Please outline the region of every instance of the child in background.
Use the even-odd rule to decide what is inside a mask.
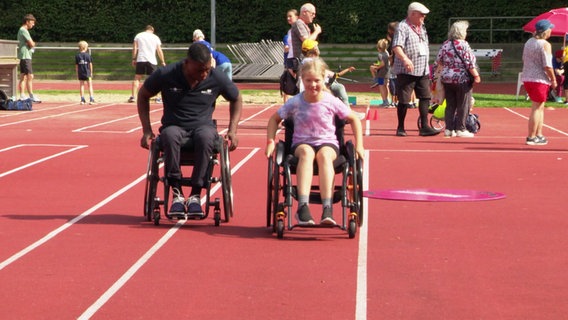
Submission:
[[[330,70],[326,70],[324,81],[326,86],[331,92],[334,96],[338,98],[342,101],[348,106],[350,105],[348,95],[345,86],[336,80],[341,77],[347,73],[355,70],[355,67],[351,66],[336,73]],[[304,63],[320,57],[320,51],[318,45],[318,41],[307,39],[302,42],[302,54],[305,58],[301,61]],[[357,114],[360,120],[364,119],[366,114],[357,112]],[[300,74],[300,82],[299,84],[300,92],[304,90],[303,85],[301,81],[301,72]]]
[[[374,81],[372,87],[379,86],[379,92],[381,95],[383,103],[382,104],[383,107],[389,107],[390,103],[388,99],[388,93],[389,91],[387,86],[388,82],[388,78],[387,77],[390,71],[389,54],[386,50],[390,42],[386,39],[381,39],[377,42],[376,46],[378,53],[377,62],[370,66],[370,71],[373,77]]]
[[[88,86],[89,90],[90,100],[89,104],[94,104],[95,102],[93,93],[92,80],[93,68],[91,55],[87,52],[88,48],[88,43],[85,41],[80,41],[78,44],[79,50],[80,52],[76,54],[75,58],[75,62],[76,72],[80,83],[80,87],[81,105],[86,103],[84,96],[84,89],[85,81]]]
[[[299,94],[291,98],[271,116],[267,126],[267,144],[265,153],[268,158],[273,154],[275,146],[274,138],[279,124],[283,119],[289,118],[293,119],[294,129],[292,140],[292,151],[299,160],[296,173],[298,200],[298,208],[296,216],[299,225],[315,225],[308,205],[313,173],[313,164],[315,159],[319,170],[319,182],[323,211],[320,224],[329,225],[335,225],[332,209],[334,174],[333,161],[337,158],[339,151],[339,143],[335,134],[335,116],[350,122],[355,141],[357,157],[363,159],[364,153],[361,124],[360,120],[354,112],[340,100],[324,89],[327,66],[321,59],[315,58],[304,62],[300,69],[302,80],[305,90]]]

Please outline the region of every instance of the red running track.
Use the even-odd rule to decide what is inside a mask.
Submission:
[[[266,121],[278,106],[247,105],[244,109],[239,149],[232,153],[235,218],[229,223],[214,228],[212,219],[177,224],[162,220],[160,227],[144,221],[142,211],[147,152],[139,147],[140,129],[133,104],[82,106],[77,104],[37,103],[33,112],[0,112],[0,127],[4,136],[0,143],[0,244],[0,292],[3,299],[0,309],[1,318],[35,319],[40,318],[62,319],[77,318],[123,319],[127,318],[258,319],[560,319],[568,313],[565,271],[568,259],[566,231],[568,224],[564,202],[568,151],[568,109],[546,111],[546,134],[550,142],[546,147],[524,146],[528,109],[476,109],[482,123],[481,132],[473,139],[418,137],[414,127],[417,111],[408,111],[408,138],[394,137],[396,111],[380,108],[378,121],[365,121],[369,189],[420,188],[487,190],[506,193],[507,198],[495,201],[449,203],[369,200],[366,224],[354,240],[338,229],[297,229],[285,233],[285,240],[278,240],[265,225],[266,160],[263,154]],[[215,112],[222,128],[228,123],[228,107],[222,103]],[[159,121],[160,105],[153,105],[152,121]]]

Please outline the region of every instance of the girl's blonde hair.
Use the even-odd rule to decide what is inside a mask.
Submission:
[[[79,41],[78,44],[79,49],[82,51],[86,51],[88,47],[88,43],[85,41]]]
[[[318,76],[321,76],[322,79],[325,79],[326,73],[326,71],[328,68],[327,64],[320,58],[314,58],[302,64],[300,71],[301,74],[304,74],[308,72],[312,72]]]
[[[389,41],[386,39],[384,38],[377,41],[376,47],[379,51],[383,52],[386,51],[387,47],[388,47]]]

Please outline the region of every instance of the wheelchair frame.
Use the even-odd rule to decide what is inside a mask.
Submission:
[[[291,230],[297,227],[316,228],[329,228],[337,227],[348,232],[349,238],[354,238],[358,227],[363,225],[364,218],[362,177],[362,159],[356,159],[355,147],[351,141],[344,143],[343,136],[344,121],[336,119],[336,124],[341,121],[341,125],[337,126],[336,134],[340,143],[340,153],[335,162],[339,162],[339,167],[334,166],[335,174],[341,174],[342,186],[334,185],[333,196],[333,203],[341,202],[342,208],[342,222],[335,225],[301,225],[293,223],[293,218],[290,212],[293,203],[292,198],[297,199],[296,187],[292,183],[292,176],[295,172],[294,157],[290,152],[292,130],[289,119],[283,122],[286,129],[285,139],[277,142],[273,156],[268,159],[267,200],[266,216],[267,220],[267,227],[271,226],[279,239],[283,238],[285,228]],[[318,186],[312,184],[309,199],[309,203],[322,204]],[[314,176],[317,176],[317,165],[314,161]]]
[[[224,222],[229,222],[231,217],[233,217],[233,195],[231,181],[231,174],[228,141],[218,135],[215,142],[214,151],[208,163],[205,184],[203,187],[206,191],[206,197],[204,215],[198,218],[185,216],[173,216],[168,214],[169,196],[170,187],[167,181],[163,168],[163,153],[159,145],[158,137],[152,140],[149,151],[146,182],[144,204],[144,215],[148,221],[153,221],[155,225],[159,225],[162,209],[165,217],[169,220],[186,218],[201,220],[206,219],[209,215],[210,206],[214,207],[214,216],[215,226],[219,226],[221,222],[221,212],[220,199],[216,198],[211,202],[211,188],[213,184],[220,182],[222,191],[224,215]],[[193,166],[192,150],[182,147],[180,165],[180,167],[189,166]],[[157,195],[159,182],[163,183],[163,188],[164,196],[161,200]],[[182,177],[181,185],[186,187],[191,186],[191,179]],[[220,165],[219,177],[213,176],[214,168],[215,165]]]

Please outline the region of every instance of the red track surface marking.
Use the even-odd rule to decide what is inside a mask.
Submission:
[[[545,111],[546,134],[550,144],[539,148],[524,145],[529,109],[477,109],[483,130],[473,139],[445,139],[441,137],[419,137],[415,127],[417,112],[409,109],[406,138],[394,137],[396,111],[380,109],[379,121],[373,121],[365,144],[369,152],[369,190],[411,188],[498,190],[508,196],[501,201],[431,203],[369,200],[367,246],[361,247],[357,239],[349,240],[341,230],[297,229],[285,233],[285,239],[279,241],[265,226],[266,160],[263,154],[266,120],[277,107],[245,106],[239,148],[230,155],[233,166],[245,159],[252,149],[261,148],[234,175],[235,219],[216,228],[211,220],[186,222],[94,314],[95,318],[116,319],[134,318],[251,319],[317,319],[444,319],[496,318],[505,319],[561,319],[567,312],[568,289],[563,284],[568,242],[564,233],[568,227],[563,190],[568,172],[565,162],[568,155],[568,110]],[[134,114],[131,103],[97,109],[43,102],[33,112],[0,117],[3,135],[0,150],[23,144],[83,145],[88,146],[26,168],[0,178],[0,264],[43,238],[48,240],[0,269],[0,315],[4,318],[76,318],[85,312],[175,226],[166,220],[159,227],[144,221],[142,214],[144,183],[134,183],[146,171],[147,151],[139,147],[140,132],[112,133],[131,130],[137,124],[124,118]],[[0,151],[0,173],[49,155],[39,150],[9,160]],[[228,124],[228,106],[221,104],[216,111],[220,131]],[[104,128],[105,132],[88,132],[94,128]],[[158,111],[152,115],[152,121],[159,121]],[[80,221],[73,220],[88,212]]]

